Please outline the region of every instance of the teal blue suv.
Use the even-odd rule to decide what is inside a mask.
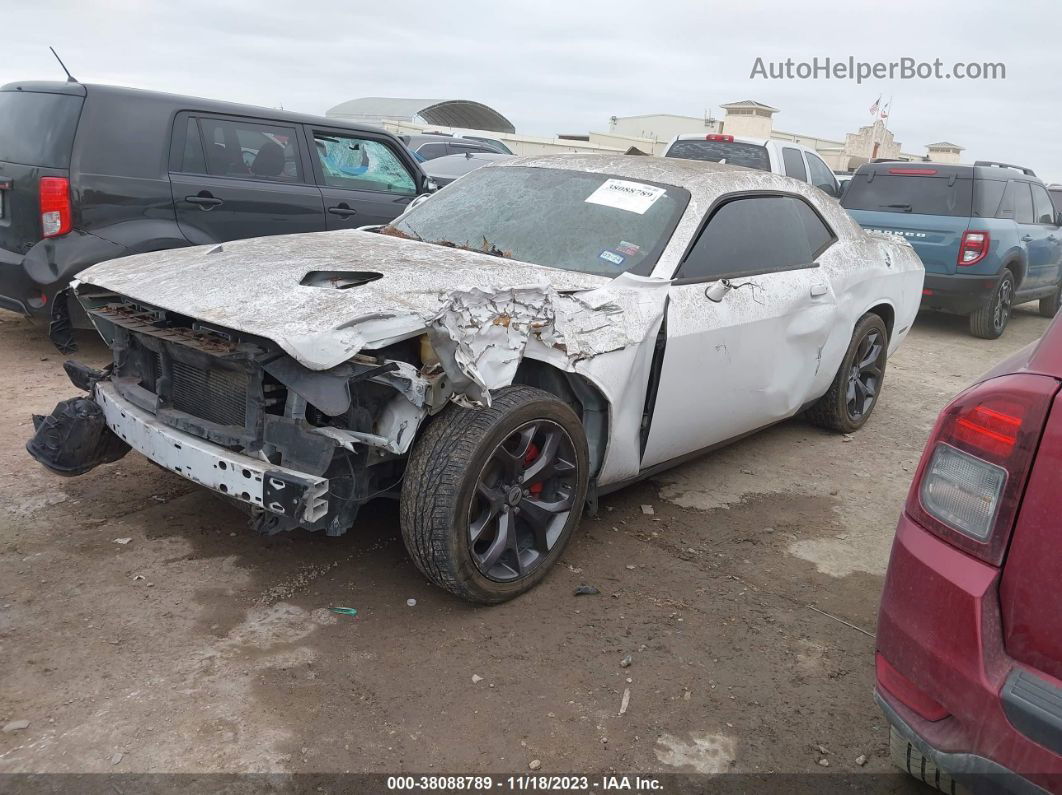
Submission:
[[[1062,212],[1056,210],[1046,188],[1030,168],[980,160],[971,165],[887,161],[867,164],[857,170],[840,202],[865,229],[903,237],[911,243],[922,260],[926,272],[921,306],[925,309],[968,315],[972,335],[988,339],[997,338],[1003,333],[1014,305],[1039,299],[1039,312],[1046,317],[1055,316],[1062,300]]]

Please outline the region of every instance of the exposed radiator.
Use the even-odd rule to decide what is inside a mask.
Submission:
[[[173,359],[171,364],[172,380],[169,398],[173,408],[199,418],[224,425],[244,426],[246,418],[246,398],[248,386],[248,374],[243,371],[214,368],[203,370]]]

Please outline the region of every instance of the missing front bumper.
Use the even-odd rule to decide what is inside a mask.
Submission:
[[[305,525],[314,524],[328,513],[329,479],[277,466],[259,459],[237,453],[162,424],[152,415],[121,397],[113,384],[105,381],[95,384],[93,398],[76,398],[59,404],[50,416],[42,419],[35,435],[27,445],[29,453],[51,471],[66,475],[83,474],[98,465],[116,460],[132,447],[157,464],[187,479],[234,499]]]

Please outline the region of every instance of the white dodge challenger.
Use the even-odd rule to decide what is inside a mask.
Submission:
[[[562,155],[512,160],[479,169],[413,206],[388,227],[254,239],[139,255],[98,264],[81,274],[76,296],[113,352],[113,363],[102,371],[68,361],[70,379],[89,394],[61,402],[49,417],[37,416],[28,451],[59,475],[78,475],[134,449],[173,472],[246,505],[258,532],[272,533],[300,527],[338,535],[353,527],[360,506],[381,495],[400,498],[402,533],[413,561],[429,579],[464,599],[485,603],[502,602],[533,587],[562,553],[586,505],[595,506],[597,496],[800,412],[823,427],[850,433],[866,423],[881,393],[887,359],[908,333],[919,306],[924,268],[907,242],[864,232],[832,198],[801,182],[765,172],[711,163],[631,156]]]

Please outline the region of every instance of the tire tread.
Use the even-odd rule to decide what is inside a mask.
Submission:
[[[408,551],[418,569],[434,583],[465,600],[481,603],[495,603],[507,600],[511,595],[493,596],[472,587],[457,571],[452,535],[453,513],[469,469],[474,463],[480,440],[494,429],[512,411],[533,402],[548,401],[578,421],[571,409],[552,394],[533,387],[518,385],[504,388],[492,394],[492,406],[483,408],[464,408],[453,403],[433,418],[417,440],[408,461],[400,503],[400,520],[402,535]],[[578,500],[573,511],[577,522],[581,506]]]

